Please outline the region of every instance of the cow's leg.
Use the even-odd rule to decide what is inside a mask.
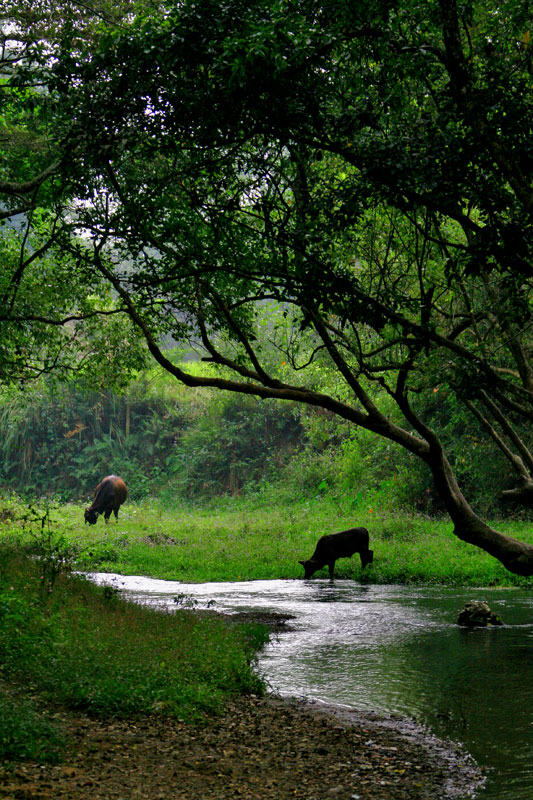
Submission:
[[[117,522],[118,522],[118,514],[119,508],[117,507],[113,509],[114,514]]]
[[[111,513],[111,509],[109,509],[104,512],[105,523],[107,524],[109,521],[109,520]]]
[[[333,580],[334,578],[334,574],[335,560],[329,562],[328,566],[329,570],[329,574],[330,580]]]

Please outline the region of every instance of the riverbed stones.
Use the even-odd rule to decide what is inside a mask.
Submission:
[[[0,764],[0,800],[125,800],[309,800],[439,800],[470,796],[480,780],[480,771],[447,743],[443,752],[434,749],[429,739],[413,739],[395,728],[376,726],[378,721],[344,709],[337,715],[333,710],[294,701],[283,701],[275,697],[257,698],[249,696],[226,701],[218,716],[189,723],[156,714],[140,719],[102,721],[71,711],[55,711],[56,724],[61,724],[68,744],[62,764],[41,764],[37,761],[20,764]],[[450,777],[464,786],[465,791],[451,791]],[[326,741],[326,753],[320,753]]]
[[[489,625],[497,626],[503,624],[499,616],[492,612],[486,601],[480,601],[472,600],[467,602],[462,610],[459,614],[457,621],[458,625],[471,628],[476,627],[485,627]]]

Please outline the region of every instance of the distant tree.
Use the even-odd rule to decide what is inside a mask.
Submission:
[[[161,7],[140,7],[118,26],[104,26],[98,38],[58,52],[49,88],[63,114],[53,120],[61,137],[61,172],[73,202],[70,220],[92,243],[93,268],[113,287],[122,308],[143,335],[155,359],[183,383],[318,405],[402,446],[427,464],[459,538],[483,548],[517,574],[533,575],[533,548],[492,529],[474,513],[457,483],[439,436],[438,421],[430,427],[420,409],[445,385],[480,419],[521,478],[517,498],[527,499],[532,489],[533,457],[515,422],[533,419],[531,311],[533,175],[530,8],[523,0],[505,0],[494,9],[477,0],[464,5],[454,0],[358,3],[308,0],[227,0],[170,0]],[[171,363],[160,344],[165,334],[201,345],[205,357],[226,370],[220,377],[200,378]],[[333,364],[343,384],[327,394],[315,386],[312,367],[322,358]],[[257,326],[265,325],[280,356],[277,366],[262,348]],[[385,414],[378,397],[391,397],[404,424]]]

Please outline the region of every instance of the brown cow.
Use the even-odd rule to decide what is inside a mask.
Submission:
[[[311,578],[314,573],[326,565],[328,566],[330,579],[333,581],[335,561],[339,558],[350,557],[356,553],[360,553],[362,568],[373,561],[373,551],[369,549],[369,534],[366,528],[361,527],[348,529],[337,533],[322,536],[318,541],[313,556],[308,560],[299,562],[304,568],[305,572],[304,579]]]
[[[107,524],[113,511],[118,522],[118,509],[125,501],[127,497],[127,489],[123,479],[115,475],[110,475],[105,477],[97,486],[94,493],[94,500],[91,506],[85,509],[85,522],[91,524],[96,524],[98,515],[103,513]]]

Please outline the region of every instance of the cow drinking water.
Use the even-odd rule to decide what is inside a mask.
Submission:
[[[332,581],[334,577],[334,568],[336,559],[350,557],[356,553],[360,553],[362,568],[373,562],[373,551],[369,549],[369,533],[366,528],[360,527],[348,529],[337,533],[322,536],[318,541],[314,553],[310,559],[298,562],[305,568],[305,579],[311,578],[315,572],[327,565],[329,569],[329,576]]]
[[[113,511],[117,520],[119,507],[124,503],[127,497],[127,489],[123,479],[118,476],[110,475],[103,478],[96,488],[94,494],[94,500],[91,506],[85,509],[85,522],[91,524],[96,524],[97,520],[99,514],[104,514],[106,524]]]

